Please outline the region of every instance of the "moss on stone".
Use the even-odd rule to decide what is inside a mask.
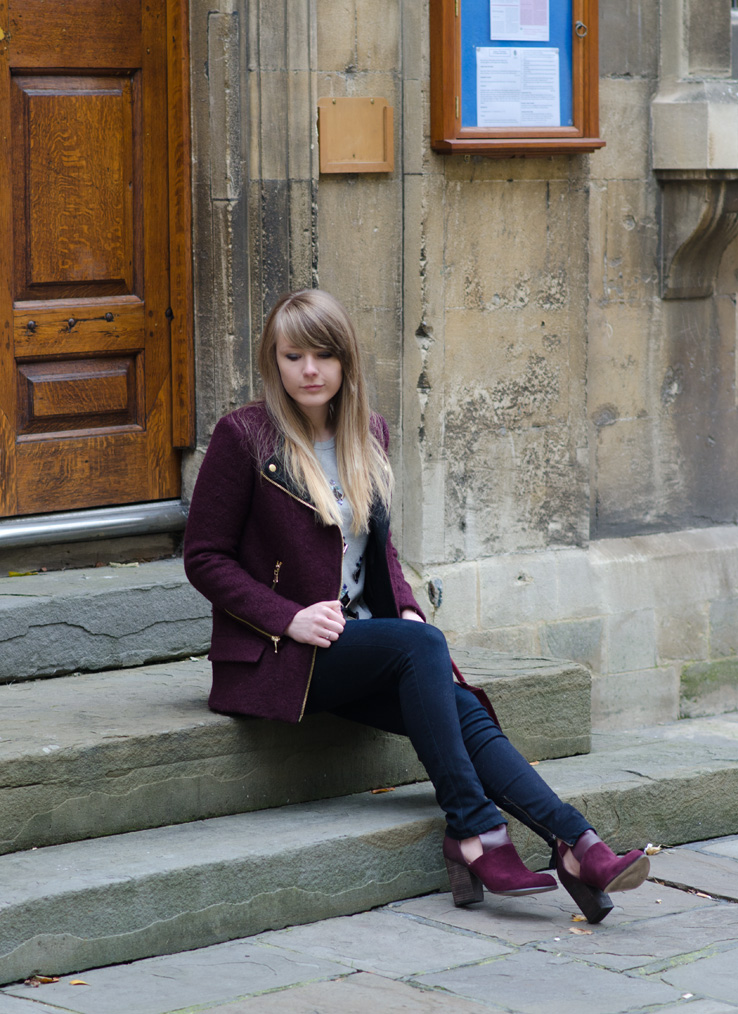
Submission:
[[[693,699],[706,693],[713,691],[721,686],[738,686],[738,658],[727,658],[718,660],[695,663],[684,667],[681,677],[681,694],[683,698]]]

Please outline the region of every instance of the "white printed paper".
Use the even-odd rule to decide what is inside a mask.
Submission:
[[[549,0],[491,0],[490,5],[491,40],[521,42],[549,42]]]
[[[496,127],[519,126],[544,127],[560,126],[559,63],[559,49],[547,47],[527,48],[499,47],[477,47],[477,126],[482,127]]]

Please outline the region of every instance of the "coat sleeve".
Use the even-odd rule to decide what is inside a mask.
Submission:
[[[238,552],[244,524],[250,510],[258,469],[254,452],[249,446],[248,434],[231,414],[221,419],[216,426],[200,470],[193,494],[184,541],[184,564],[187,577],[196,589],[216,607],[270,637],[280,637],[302,606],[289,600],[252,576],[239,561]]]
[[[387,537],[387,561],[392,585],[398,609],[400,613],[405,609],[412,609],[425,621],[426,617],[413,595],[411,587],[405,578],[399,561],[398,554],[393,544],[391,532],[390,530]],[[372,416],[372,427],[386,453],[389,447],[389,430],[386,422],[382,416],[377,414]]]

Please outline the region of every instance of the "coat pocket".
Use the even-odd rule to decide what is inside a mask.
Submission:
[[[269,642],[264,642],[263,639],[250,638],[228,639],[220,639],[212,643],[208,657],[210,661],[223,661],[256,663],[260,660]]]

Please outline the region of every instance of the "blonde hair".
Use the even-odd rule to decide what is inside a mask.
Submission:
[[[312,502],[324,524],[341,524],[341,518],[335,498],[313,449],[315,436],[309,419],[287,393],[282,383],[276,356],[276,346],[280,337],[296,348],[329,351],[337,357],[343,370],[341,387],[329,405],[330,418],[335,426],[338,477],[353,511],[352,527],[355,533],[368,531],[372,504],[377,501],[389,512],[393,478],[387,455],[371,428],[371,417],[361,368],[360,351],[352,323],[344,307],[331,294],[315,289],[306,289],[280,297],[266,320],[258,352],[258,364],[262,379],[267,412],[283,439],[283,463],[289,478]]]

